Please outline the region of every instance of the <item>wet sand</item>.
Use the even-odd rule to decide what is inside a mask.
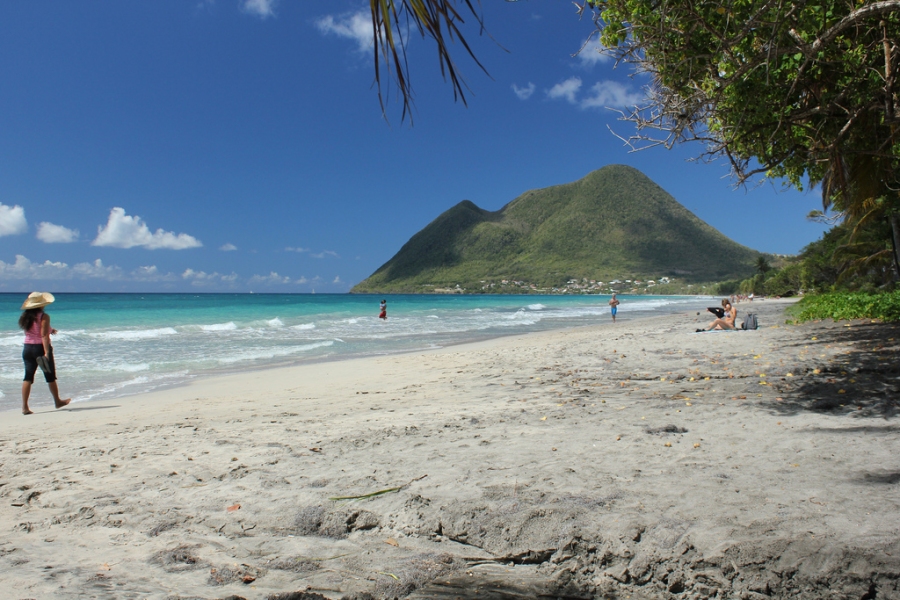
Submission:
[[[784,325],[786,300],[738,304],[759,315],[761,330],[694,334],[712,315],[693,312],[599,327],[533,334],[413,354],[301,366],[214,378],[140,397],[78,404],[55,411],[45,389],[34,387],[31,417],[7,411],[0,424],[0,569],[8,598],[260,598],[306,590],[306,598],[528,598],[543,595],[568,598],[900,598],[900,326],[864,321]]]

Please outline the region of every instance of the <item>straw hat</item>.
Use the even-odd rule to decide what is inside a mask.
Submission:
[[[55,301],[54,297],[51,293],[45,292],[32,292],[23,304],[21,308],[25,310],[43,307]]]

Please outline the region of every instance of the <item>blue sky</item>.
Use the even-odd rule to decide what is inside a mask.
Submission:
[[[433,46],[416,38],[410,44],[410,67],[415,95],[414,125],[400,120],[400,105],[391,91],[384,120],[375,88],[366,2],[355,0],[96,0],[89,2],[31,0],[0,5],[0,291],[166,291],[345,292],[393,256],[411,235],[464,198],[495,211],[525,191],[574,181],[607,164],[629,164],[641,170],[695,214],[736,241],[764,252],[796,253],[825,230],[804,216],[821,205],[816,193],[784,191],[778,182],[735,191],[725,163],[686,162],[702,150],[697,145],[630,153],[609,129],[626,136],[632,132],[611,109],[639,102],[642,82],[589,49],[574,57],[594,27],[589,20],[578,20],[571,3],[562,0],[484,1],[486,37],[469,21],[464,29],[489,77],[458,49],[455,56],[470,89],[467,106],[454,101],[450,86],[442,80]]]

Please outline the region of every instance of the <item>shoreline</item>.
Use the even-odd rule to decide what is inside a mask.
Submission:
[[[0,562],[14,597],[39,597],[264,598],[271,594],[307,590],[326,598],[439,597],[491,598],[490,589],[583,598],[630,595],[634,598],[738,597],[745,598],[900,598],[900,498],[898,405],[893,394],[900,326],[861,321],[783,326],[785,300],[738,304],[739,318],[752,306],[762,329],[748,332],[691,333],[711,319],[691,311],[619,323],[517,335],[413,353],[295,366],[206,379],[121,402],[100,399],[57,411],[35,402],[36,415],[3,419],[0,428],[0,527],[9,534],[0,543]]]
[[[345,354],[338,352],[326,355],[314,355],[306,357],[272,359],[275,364],[253,363],[203,368],[188,374],[176,372],[166,373],[150,373],[153,387],[149,387],[147,382],[114,381],[115,389],[95,391],[88,399],[78,398],[80,389],[70,392],[66,389],[65,356],[61,354],[63,371],[60,381],[64,397],[72,392],[74,405],[82,405],[86,402],[117,401],[156,392],[164,392],[210,378],[309,365],[409,354],[505,338],[544,332],[563,331],[585,327],[608,327],[612,322],[606,322],[588,325],[575,325],[553,324],[550,329],[539,329],[529,332],[506,332],[501,329],[488,333],[475,330],[468,331],[465,338],[440,340],[431,344],[414,347],[401,347],[384,350],[368,350]],[[18,390],[13,394],[8,394],[5,398],[9,401],[0,403],[0,414],[19,412]],[[39,373],[32,391],[32,398],[41,402],[46,390],[42,389],[42,380]],[[634,318],[644,319],[661,317],[666,315],[657,315],[629,317],[627,309],[623,317],[620,313],[620,322],[625,323]],[[699,296],[683,296],[684,298],[700,300]],[[231,296],[235,294],[208,294]],[[268,294],[274,296],[282,296],[286,294]],[[518,298],[526,295],[509,295]],[[542,296],[532,295],[537,300]],[[134,386],[133,390],[122,392]],[[160,295],[173,295],[160,292]],[[446,334],[452,338],[454,333]],[[129,294],[142,296],[145,294]],[[143,372],[137,378],[143,377]],[[648,310],[639,308],[638,311]]]

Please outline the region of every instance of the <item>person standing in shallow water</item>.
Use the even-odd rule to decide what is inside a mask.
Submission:
[[[617,308],[620,303],[616,296],[616,293],[613,293],[611,298],[609,302],[609,305],[611,309],[611,314],[614,324],[616,320]]]
[[[25,333],[25,342],[22,356],[25,366],[25,375],[22,388],[22,414],[27,415],[33,414],[29,407],[29,400],[36,370],[40,366],[44,374],[45,379],[48,384],[57,409],[61,408],[69,404],[72,399],[61,399],[59,395],[58,386],[56,382],[55,365],[50,337],[56,330],[51,328],[49,315],[44,312],[43,308],[56,300],[51,293],[33,292],[28,297],[22,306],[23,312],[19,319],[19,326]]]
[[[379,318],[385,320],[387,319],[386,306],[386,300],[383,299],[380,304],[380,309]]]

